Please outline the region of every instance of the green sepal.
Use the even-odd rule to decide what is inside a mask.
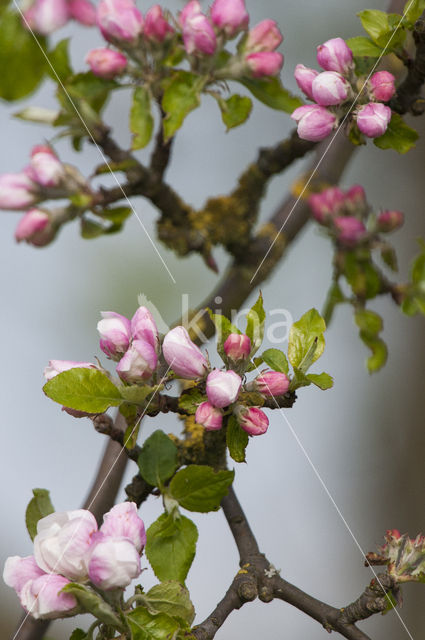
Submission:
[[[114,626],[116,628],[122,630],[123,628],[121,622],[110,605],[96,592],[90,587],[80,583],[70,582],[61,591],[61,593],[68,593],[74,596],[79,604],[85,612],[90,613],[96,618],[105,624]]]

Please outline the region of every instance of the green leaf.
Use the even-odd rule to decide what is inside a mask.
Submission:
[[[289,367],[287,359],[284,353],[279,350],[274,348],[270,348],[265,351],[260,355],[262,359],[272,370],[287,374],[289,371]]]
[[[363,27],[375,43],[379,45],[379,39],[390,33],[391,29],[389,22],[387,13],[379,10],[364,10],[357,14],[361,21]]]
[[[242,334],[237,327],[231,323],[229,319],[225,316],[221,314],[214,314],[211,309],[207,308],[208,313],[212,322],[214,323],[216,331],[216,336],[217,350],[224,362],[227,362],[227,358],[224,351],[223,345],[229,335],[233,333]]]
[[[368,333],[369,332],[360,331],[360,337],[366,346],[371,350],[372,354],[367,360],[367,366],[369,373],[374,373],[383,367],[386,362],[388,353],[385,342],[381,339]]]
[[[391,120],[385,133],[381,136],[374,139],[374,144],[381,149],[393,149],[402,155],[414,147],[419,135],[414,129],[405,124],[401,116],[393,111]]]
[[[51,64],[47,67],[47,71],[51,78],[56,82],[58,77],[63,82],[73,75],[73,71],[70,62],[69,54],[68,50],[69,46],[69,37],[60,41],[53,50],[48,52],[48,57]]]
[[[248,444],[249,436],[240,426],[235,416],[229,416],[226,435],[227,446],[229,450],[229,453],[233,460],[240,463],[246,461],[246,455],[245,451]]]
[[[37,35],[37,42],[29,30],[24,27],[19,13],[7,8],[1,13],[0,26],[0,65],[1,69],[0,76],[0,98],[9,101],[19,100],[32,93],[39,85],[46,71],[47,64],[44,52],[46,44],[46,38]]]
[[[306,374],[301,370],[296,367],[293,367],[294,372],[294,376],[292,377],[289,390],[294,391],[302,387],[311,386],[312,382]]]
[[[103,210],[101,214],[100,214],[102,218],[112,222],[115,224],[122,224],[132,213],[132,209],[129,207],[115,207],[117,208],[107,209]]]
[[[86,612],[91,613],[102,622],[108,625],[112,625],[122,630],[121,622],[109,604],[91,588],[80,583],[70,582],[61,591],[61,593],[68,593],[74,596],[80,605]]]
[[[244,77],[238,81],[242,84],[259,100],[266,105],[274,109],[283,111],[287,113],[292,113],[298,107],[303,105],[303,101],[299,98],[295,96],[283,87],[280,81],[277,77],[270,77],[253,79]]]
[[[35,488],[37,489],[33,489],[33,497],[28,504],[25,515],[25,521],[28,532],[33,541],[37,533],[37,524],[40,519],[54,512],[54,508],[50,499],[50,495],[48,490]]]
[[[333,387],[333,378],[327,373],[324,372],[320,374],[309,374],[306,376],[311,382],[322,390],[326,390]]]
[[[322,355],[325,345],[323,334],[326,329],[326,323],[314,307],[304,314],[301,319],[292,325],[290,332],[288,344],[288,358],[293,367],[297,367],[303,373]]]
[[[179,398],[178,403],[179,408],[183,410],[190,414],[195,414],[198,406],[203,402],[207,400],[206,396],[196,387],[194,387],[184,391]]]
[[[92,220],[88,218],[81,218],[81,223],[80,230],[82,239],[93,239],[99,237],[105,233],[105,227],[99,223]]]
[[[138,607],[127,615],[126,619],[130,627],[132,640],[171,640],[175,638],[175,635],[180,626],[176,620],[164,613],[153,615],[145,607]]]
[[[378,58],[382,52],[382,48],[374,43],[373,41],[368,38],[363,36],[355,37],[346,40],[346,43],[353,53],[354,57],[369,57]]]
[[[372,311],[365,309],[361,309],[355,312],[355,321],[358,327],[362,330],[367,332],[371,335],[375,335],[381,332],[383,328],[383,321],[381,317],[376,313]]]
[[[92,413],[102,413],[107,410],[110,406],[118,406],[122,401],[122,397],[119,390],[110,380],[105,373],[96,369],[82,368],[73,368],[57,375],[46,383],[43,388],[44,393],[53,400],[69,408]]]
[[[356,251],[346,251],[344,254],[344,274],[353,292],[357,297],[369,299],[374,298],[379,292],[381,288],[381,279],[372,262],[370,252],[368,252],[361,257]]]
[[[191,520],[183,516],[175,517],[171,514],[164,513],[148,528],[147,535],[146,554],[155,574],[160,581],[175,580],[183,584],[195,556],[198,533],[196,526]]]
[[[158,387],[154,387],[147,385],[140,386],[138,385],[123,386],[118,387],[121,395],[127,402],[139,405],[142,405],[148,396],[158,390]]]
[[[173,475],[178,466],[178,451],[176,446],[172,440],[162,430],[156,430],[144,443],[138,461],[139,470],[144,480],[153,486],[160,486]]]
[[[425,10],[425,0],[408,0],[405,5],[403,13],[405,17],[405,19],[409,24],[413,26],[416,21],[420,18],[422,14]]]
[[[257,351],[263,341],[264,331],[264,327],[266,315],[263,304],[263,300],[261,292],[256,302],[247,314],[247,321],[246,334],[250,338],[252,346],[251,352],[251,356]]]
[[[220,99],[218,103],[221,111],[222,119],[228,130],[244,123],[248,118],[252,110],[253,105],[251,99],[248,97],[235,94],[226,100]]]
[[[192,623],[195,616],[194,608],[190,598],[188,590],[178,582],[174,581],[166,581],[151,588],[148,592],[145,597],[149,606],[149,610],[154,613],[165,613],[172,617],[180,620],[189,625]]]
[[[150,142],[154,125],[154,121],[151,112],[150,94],[146,88],[142,87],[137,87],[134,92],[133,96],[133,100],[130,112],[130,130],[133,134],[132,143],[132,149],[137,150],[145,147]]]
[[[83,630],[79,628],[77,628],[72,632],[70,637],[69,640],[86,640],[87,636],[87,633]]]
[[[381,258],[386,265],[393,271],[398,271],[398,266],[397,255],[395,249],[390,245],[385,244],[381,249]]]
[[[172,497],[179,502],[180,506],[191,511],[202,512],[214,511],[219,509],[222,498],[227,495],[229,486],[232,484],[234,477],[234,471],[221,471],[215,472],[211,467],[202,465],[190,465],[176,474],[171,481],[169,488]]]
[[[205,80],[194,74],[187,71],[178,71],[169,79],[165,82],[162,103],[162,107],[166,114],[163,124],[165,141],[171,138],[182,125],[185,118],[190,112],[199,106],[200,102],[200,92],[204,84]]]

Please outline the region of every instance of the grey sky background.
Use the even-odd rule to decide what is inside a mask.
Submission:
[[[366,350],[360,342],[349,309],[339,309],[326,335],[327,347],[316,371],[328,370],[335,378],[334,390],[323,392],[310,388],[300,391],[297,404],[285,414],[351,529],[349,533],[281,414],[271,411],[269,433],[250,442],[247,465],[238,465],[235,486],[261,547],[285,578],[328,603],[342,607],[357,597],[372,577],[353,538],[364,551],[375,550],[387,528],[395,527],[414,536],[425,529],[424,470],[424,318],[408,319],[387,299],[372,304],[385,318],[384,336],[391,352],[385,369],[371,378],[365,369]],[[177,281],[173,284],[135,218],[130,219],[123,234],[88,241],[80,239],[76,223],[65,228],[53,245],[42,250],[14,243],[13,232],[20,214],[2,212],[0,289],[1,298],[3,422],[0,461],[2,488],[1,566],[8,555],[29,555],[32,546],[24,526],[24,514],[33,487],[49,488],[56,510],[76,509],[83,501],[105,443],[86,420],[73,420],[42,394],[42,371],[49,359],[91,360],[100,353],[96,329],[100,310],[113,310],[131,316],[137,306],[137,295],[144,292],[170,324],[181,314],[181,294],[188,294],[192,308],[202,300],[217,280],[198,257],[180,260],[158,243],[158,248]],[[289,117],[256,104],[248,124],[226,135],[216,104],[204,98],[202,108],[190,115],[177,139],[167,179],[190,203],[200,206],[209,195],[227,192],[258,148],[282,139],[293,126]],[[343,187],[361,182],[375,208],[398,208],[407,214],[404,229],[392,238],[399,255],[401,278],[406,276],[410,259],[417,251],[416,237],[424,233],[423,217],[425,144],[422,139],[407,157],[376,149],[371,143],[357,155],[344,177]],[[294,90],[293,71],[297,62],[314,66],[316,45],[332,37],[360,35],[361,28],[355,12],[365,8],[386,8],[384,1],[336,0],[258,3],[247,0],[252,25],[266,17],[277,19],[285,36],[283,82]],[[322,307],[331,275],[331,246],[311,224],[290,250],[271,280],[262,287],[266,307],[287,309],[295,320],[311,306]],[[200,622],[222,597],[238,567],[236,550],[222,514],[194,515],[200,533],[197,555],[187,581]],[[269,604],[253,603],[234,613],[217,635],[218,640],[292,637],[319,640],[328,636],[320,626],[281,601]],[[16,105],[1,104],[2,139],[0,172],[18,171],[26,164],[32,146],[51,136],[51,130],[12,119],[10,115],[27,104],[54,107],[53,84],[48,81],[38,93]],[[399,611],[412,637],[419,640],[425,621],[425,586],[415,585],[405,589],[405,606]],[[75,35],[72,51],[75,69],[83,69],[86,52],[103,41],[96,33],[72,25],[60,31],[54,39]],[[410,637],[394,613],[365,622],[364,629],[376,640],[403,640]],[[13,590],[0,583],[0,627],[4,638],[12,637],[21,610]],[[127,144],[128,96],[120,92],[107,108],[107,120],[120,142]],[[82,154],[73,153],[66,140],[55,145],[62,160],[76,164],[85,176],[102,160],[95,148],[86,144]],[[304,163],[298,162],[288,173],[273,180],[262,210],[263,218],[278,204]],[[173,415],[146,420],[141,438],[158,428],[178,434],[180,425]],[[156,212],[148,203],[136,198],[132,203],[154,239]],[[62,640],[68,638],[76,621],[54,622],[47,637]],[[140,511],[148,527],[162,510],[158,499],[150,498]],[[156,582],[151,570],[140,577],[147,589]],[[214,252],[222,272],[228,259],[220,249]],[[128,468],[123,487],[137,471],[134,465]],[[81,618],[78,625],[87,628],[90,618]],[[169,2],[168,8],[178,9],[182,2]],[[424,121],[413,123],[425,133]]]

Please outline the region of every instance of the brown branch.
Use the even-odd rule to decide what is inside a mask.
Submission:
[[[404,114],[408,112],[414,115],[422,115],[425,110],[425,100],[421,95],[421,91],[425,81],[425,14],[415,23],[413,35],[416,46],[416,52],[415,57],[408,66],[408,71],[405,78],[398,88],[396,94],[391,100],[389,104],[392,109],[400,114]]]

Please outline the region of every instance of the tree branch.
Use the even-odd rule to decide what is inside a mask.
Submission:
[[[413,35],[416,46],[416,52],[414,60],[408,65],[408,69],[407,76],[399,86],[395,95],[391,100],[389,104],[392,109],[400,114],[404,114],[408,112],[414,115],[422,115],[425,110],[425,100],[420,95],[422,87],[425,82],[425,13],[415,24]]]

